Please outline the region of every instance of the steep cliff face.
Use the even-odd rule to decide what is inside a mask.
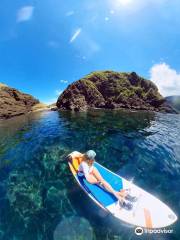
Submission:
[[[35,98],[28,94],[25,94],[13,88],[11,88],[4,84],[0,83],[0,119],[7,119],[16,116],[24,114],[29,112],[30,110],[31,112],[32,107],[38,103],[39,103],[39,100],[35,99]]]
[[[69,110],[82,111],[86,110],[90,108],[100,108],[115,109],[122,108],[142,110],[146,110],[168,112],[174,112],[172,108],[168,105],[158,91],[158,89],[154,83],[139,76],[135,72],[129,73],[122,73],[110,71],[97,71],[99,72],[94,72],[75,82],[68,86],[68,87],[59,97],[56,104],[59,109],[65,109]]]

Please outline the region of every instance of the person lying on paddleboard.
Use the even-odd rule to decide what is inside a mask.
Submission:
[[[114,190],[110,184],[106,181],[103,178],[95,166],[93,166],[93,162],[94,164],[96,154],[95,151],[91,150],[88,150],[82,157],[82,161],[78,169],[78,176],[81,177],[85,177],[87,181],[91,184],[98,184],[104,188],[109,192],[111,193],[119,200],[120,206],[128,210],[131,210],[133,206],[132,205],[129,201],[136,201],[136,198],[132,196],[129,195],[128,192],[123,190],[119,191]]]

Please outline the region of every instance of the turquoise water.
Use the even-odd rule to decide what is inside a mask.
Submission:
[[[97,111],[82,113],[60,112],[44,112],[34,113],[27,116],[0,122],[0,240],[64,240],[69,239],[73,240],[110,239],[139,239],[134,233],[134,227],[125,224],[115,219],[101,210],[79,189],[69,171],[66,159],[67,154],[75,150],[83,152],[88,149],[94,149],[97,153],[97,161],[126,178],[131,179],[138,185],[158,197],[167,204],[179,215],[180,203],[180,115],[140,112],[112,111]],[[179,221],[168,228],[173,230],[172,234],[152,234],[141,236],[142,239],[180,239]]]

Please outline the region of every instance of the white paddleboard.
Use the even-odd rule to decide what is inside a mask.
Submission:
[[[130,189],[131,195],[136,196],[138,200],[134,203],[132,210],[127,210],[120,207],[117,199],[111,194],[98,185],[88,183],[85,178],[78,177],[77,172],[80,163],[82,159],[82,154],[76,151],[70,154],[68,163],[71,171],[76,180],[79,185],[92,200],[99,206],[112,214],[117,218],[125,222],[133,225],[151,229],[152,228],[161,228],[166,227],[174,223],[177,219],[176,214],[165,204],[157,198],[142,189],[129,181],[114,173],[109,170],[101,165],[95,161],[94,165],[98,170],[104,179],[111,184],[111,185],[115,190],[119,191],[123,189]]]

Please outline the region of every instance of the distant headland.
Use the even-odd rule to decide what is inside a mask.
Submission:
[[[173,96],[169,96],[165,98],[167,103],[170,105],[179,112],[180,112],[180,94],[179,96],[177,95]]]

